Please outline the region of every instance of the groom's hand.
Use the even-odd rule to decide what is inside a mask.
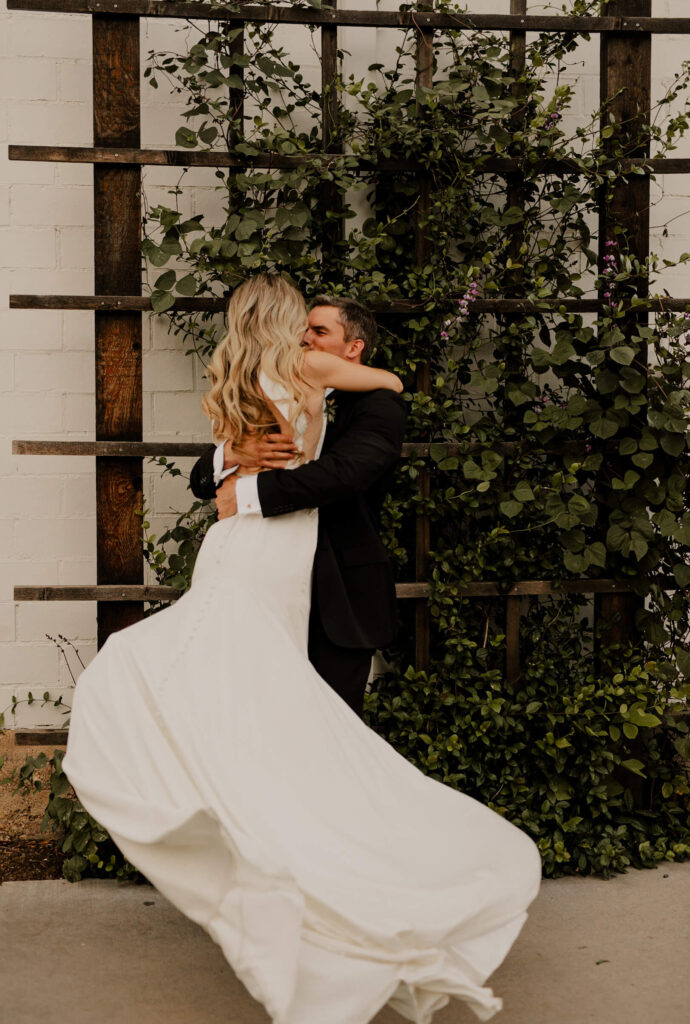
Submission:
[[[223,519],[237,514],[236,488],[237,476],[234,474],[225,478],[222,482],[221,486],[217,489],[215,499],[217,507],[219,519]]]
[[[283,468],[297,456],[302,453],[295,444],[291,434],[283,433],[268,433],[258,440],[250,437],[244,439],[239,447],[239,451],[233,449],[234,464],[238,463],[243,466],[251,468],[274,469]]]

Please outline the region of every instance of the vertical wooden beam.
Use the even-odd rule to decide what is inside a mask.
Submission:
[[[95,146],[140,147],[140,66],[139,17],[92,15],[93,58],[93,121]],[[94,165],[94,241],[96,294],[141,294],[141,172],[138,166]],[[95,312],[96,394],[96,440],[142,440],[142,336],[141,313]],[[140,514],[143,500],[142,457],[120,458],[96,457],[97,512],[97,580],[98,584],[143,583],[143,528]],[[98,602],[97,611],[99,648],[111,633],[141,619],[144,610],[140,602]]]
[[[229,149],[243,139],[245,100],[245,88],[231,88],[229,92],[229,105],[234,118],[239,122],[238,127],[231,130],[229,141]],[[242,56],[244,52],[245,35],[244,22],[239,23],[231,21],[228,24],[230,31],[239,30],[238,35],[230,42],[229,49],[232,56]],[[233,74],[238,76],[244,83],[244,67],[233,67],[231,69]]]
[[[515,686],[520,676],[520,613],[521,597],[517,596],[506,597],[506,676],[509,686]]]
[[[641,128],[649,122],[651,102],[651,56],[652,38],[650,34],[628,34],[622,33],[603,33],[601,37],[601,103],[618,93],[610,108],[623,132],[623,138],[633,140]],[[627,184],[617,188],[610,205],[603,204],[600,213],[600,264],[603,269],[603,258],[607,251],[606,242],[613,238],[613,223],[623,226],[630,253],[643,261],[649,254],[649,218],[650,184],[648,176],[632,176]],[[631,643],[635,637],[635,612],[640,602],[633,594],[608,594],[597,597],[597,612],[606,627],[604,643]],[[610,0],[606,14],[615,17],[650,17],[652,10],[652,0]],[[648,315],[636,314],[622,328],[631,332],[642,323],[648,323]],[[648,156],[648,146],[637,147],[629,151],[629,156]],[[646,295],[646,282],[639,281],[639,292]]]
[[[429,242],[426,225],[431,203],[431,179],[426,173],[419,176],[418,187],[419,192],[415,218],[415,260],[420,265],[426,263],[429,255]],[[430,617],[427,600],[418,600],[416,608],[415,631],[415,666],[418,671],[427,670],[430,660]],[[418,89],[431,88],[433,81],[433,31],[418,29],[416,60],[416,77]],[[415,577],[417,581],[426,581],[428,577],[430,548],[431,542],[429,516],[423,513],[417,515],[415,543]],[[430,362],[426,360],[417,367],[416,388],[428,395],[431,390]],[[430,473],[426,469],[421,472],[419,480],[420,495],[424,501],[430,497]],[[420,9],[431,7],[430,3],[420,3]]]
[[[505,662],[506,680],[510,686],[515,686],[520,676],[520,619],[521,597],[507,597],[505,607],[505,625],[506,647]],[[511,31],[510,36],[510,56],[509,69],[512,77],[518,78],[524,70],[526,54],[526,31]],[[506,176],[506,198],[508,207],[523,205],[522,177],[519,173]],[[521,263],[520,250],[524,237],[521,223],[511,227],[511,240],[509,254],[514,263]],[[517,375],[522,373],[522,354],[511,349],[506,358],[506,368],[509,375]],[[527,0],[510,0],[510,15],[523,15],[527,13]],[[515,132],[522,126],[525,117],[519,110],[513,114],[512,123]],[[518,82],[512,85],[512,96],[519,98],[521,91]],[[512,407],[506,402],[505,413],[509,415]],[[510,324],[510,315],[506,320]]]
[[[337,83],[338,67],[338,27],[334,25],[323,25],[321,29],[322,65],[321,101],[322,105],[322,138],[324,151],[335,152],[339,151],[336,132],[338,119],[339,103]],[[321,187],[320,202],[320,212],[322,227],[322,264],[324,268],[324,278],[328,279],[334,277],[334,268],[329,267],[329,258],[337,249],[338,244],[342,238],[343,222],[341,216],[341,202],[337,187],[331,182],[323,182]],[[323,0],[322,7],[336,9],[338,0]],[[328,217],[328,213],[335,213],[336,217]]]

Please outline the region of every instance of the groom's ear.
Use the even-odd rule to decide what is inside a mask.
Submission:
[[[364,348],[364,341],[360,338],[356,338],[348,341],[348,347],[345,354],[345,359],[352,361],[361,361],[361,355]]]

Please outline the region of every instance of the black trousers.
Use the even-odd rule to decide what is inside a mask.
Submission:
[[[355,649],[340,647],[334,644],[325,632],[318,614],[313,607],[310,617],[308,647],[309,659],[318,673],[358,715],[362,715],[364,693],[369,676],[374,649]]]

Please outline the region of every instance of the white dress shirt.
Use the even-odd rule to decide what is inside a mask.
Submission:
[[[258,496],[257,474],[238,477],[236,488],[236,496],[238,507],[238,512],[242,514],[261,514],[261,508]],[[239,466],[235,466],[224,469],[224,449],[227,439],[216,446],[213,461],[213,476],[215,485],[218,486],[223,479],[236,472]]]
[[[255,514],[262,514],[258,491],[258,474],[237,477],[236,496],[238,514],[242,515]],[[217,487],[223,479],[237,470],[238,466],[224,469],[224,450],[226,439],[216,447],[213,460],[214,482]],[[325,391],[326,398],[334,389],[328,387]]]

